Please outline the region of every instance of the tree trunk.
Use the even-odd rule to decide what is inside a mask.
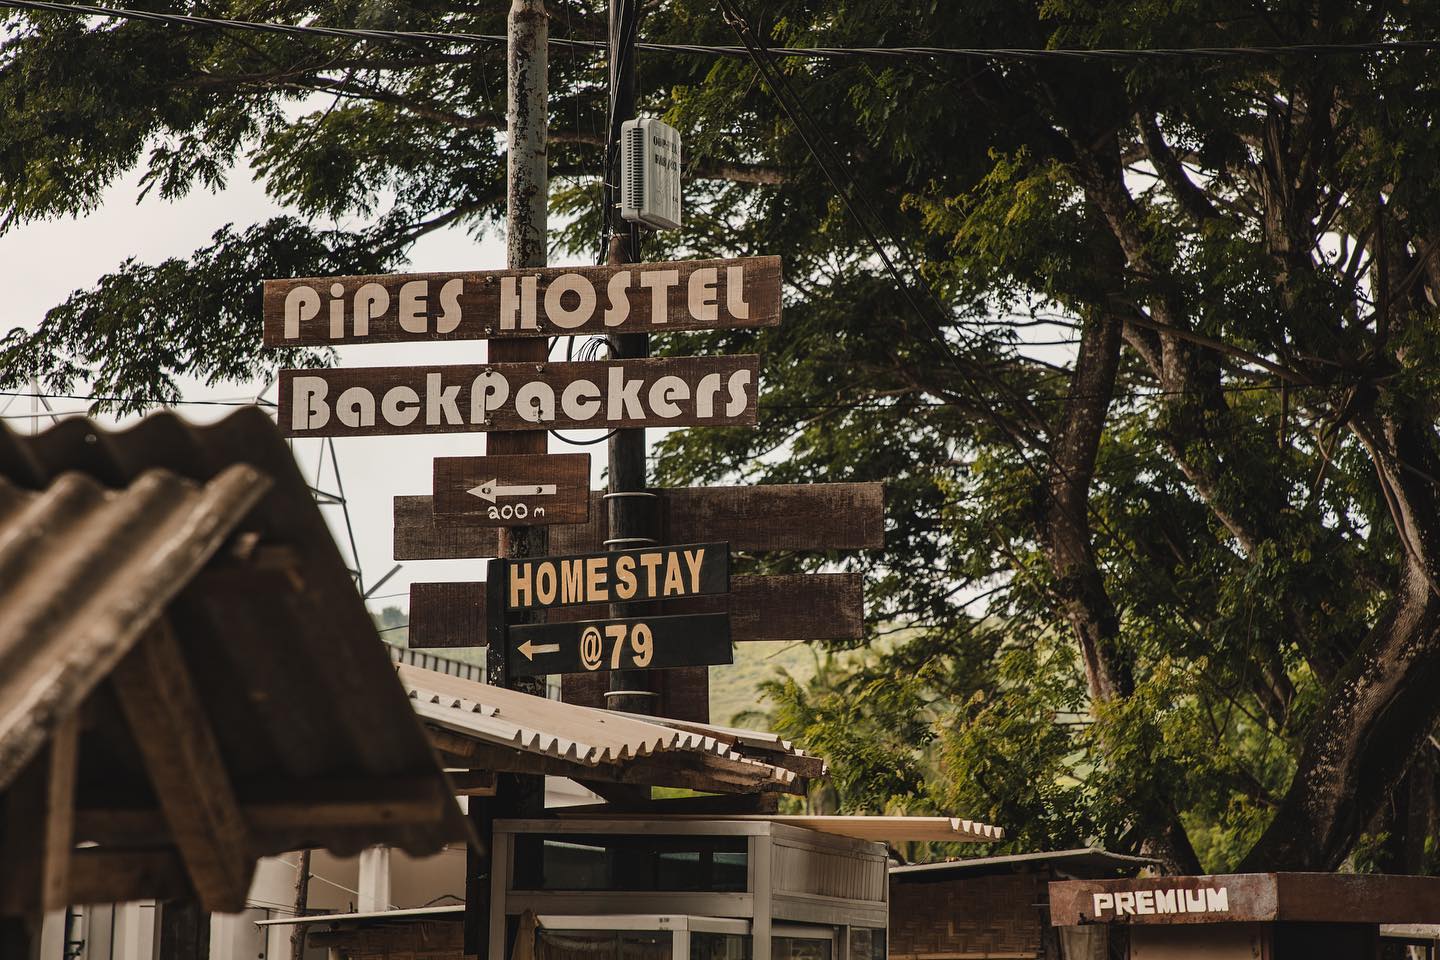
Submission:
[[[1383,488],[1387,491],[1402,551],[1399,581],[1394,598],[1331,689],[1305,739],[1296,774],[1272,823],[1242,864],[1241,870],[1333,870],[1346,858],[1363,829],[1399,783],[1440,718],[1440,595],[1437,591],[1434,557],[1440,542],[1440,509],[1430,477],[1437,475],[1433,438],[1424,423],[1357,425],[1355,431],[1372,455]]]

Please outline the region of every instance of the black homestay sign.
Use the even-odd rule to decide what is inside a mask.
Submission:
[[[506,642],[507,669],[511,676],[526,676],[724,664],[733,662],[729,613],[674,615],[510,626]]]
[[[724,542],[635,549],[583,555],[512,560],[507,563],[505,601],[507,610],[525,610],[600,603],[627,603],[727,593],[729,589],[729,547]]]

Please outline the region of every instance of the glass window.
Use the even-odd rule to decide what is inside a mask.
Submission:
[[[850,960],[886,960],[886,933],[885,929],[855,927],[850,927]]]
[[[751,960],[753,947],[751,935],[702,932],[692,931],[690,937],[690,960]]]
[[[536,931],[536,960],[672,960],[673,934],[668,931],[626,931],[552,930],[543,928]]]
[[[832,941],[828,939],[819,939],[783,936],[772,937],[772,960],[832,960]]]
[[[514,890],[740,892],[747,890],[748,843],[746,837],[688,836],[630,836],[571,834],[530,835],[516,836],[513,886]]]

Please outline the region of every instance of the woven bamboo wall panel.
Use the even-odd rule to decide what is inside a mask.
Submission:
[[[891,882],[890,927],[890,960],[932,957],[1042,957],[1042,913],[1039,905],[1045,896],[1045,877],[1035,874],[1010,876],[978,877],[931,883]]]

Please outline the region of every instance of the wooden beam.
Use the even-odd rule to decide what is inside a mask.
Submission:
[[[726,542],[736,551],[768,551],[781,550],[840,551],[883,548],[884,544],[884,490],[880,483],[840,483],[658,489],[663,543]],[[394,559],[401,560],[476,558],[498,556],[498,537],[495,528],[461,526],[444,519],[437,522],[430,496],[397,496],[394,500]],[[552,551],[558,553],[586,553],[602,550],[607,528],[606,509],[599,492],[592,492],[591,521],[585,524],[552,526]]]
[[[331,828],[370,828],[406,824],[432,824],[444,821],[449,797],[432,780],[407,778],[355,778],[240,785],[235,790],[252,843],[265,847],[268,834],[292,835],[309,831],[322,836]],[[80,808],[76,814],[76,838],[109,846],[141,847],[166,845],[174,841],[162,810],[151,808]]]
[[[41,897],[44,911],[61,910],[69,904],[71,858],[75,842],[73,834],[74,802],[78,757],[79,723],[78,713],[72,713],[55,726],[46,752],[48,785],[42,833],[43,853],[41,872]]]
[[[5,812],[0,840],[0,914],[21,915],[60,909],[69,904],[70,869],[74,845],[73,827],[75,778],[78,754],[79,716],[74,712],[55,723],[44,749],[30,761],[5,794]]]
[[[497,777],[493,771],[464,770],[451,770],[446,772],[456,796],[493,797],[497,794]]]
[[[853,573],[823,573],[815,574],[731,577],[731,594],[664,601],[663,614],[730,612],[731,635],[734,642],[781,640],[858,640],[864,637],[863,577]],[[482,582],[419,583],[411,584],[408,644],[413,648],[449,648],[479,646],[486,644],[486,584]],[[577,606],[548,610],[549,623],[604,618],[609,614],[605,606]]]
[[[193,896],[193,890],[179,854],[173,850],[145,850],[121,851],[98,848],[84,848],[75,851],[71,868],[69,901],[74,904],[126,902],[141,899],[156,899],[161,900]]]
[[[235,913],[243,909],[254,866],[244,822],[216,739],[177,642],[167,623],[162,620],[139,641],[111,675],[116,694],[191,880],[206,910]]]

